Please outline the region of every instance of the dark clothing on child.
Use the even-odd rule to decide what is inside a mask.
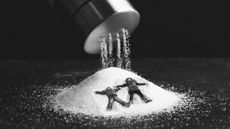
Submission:
[[[114,102],[115,101],[122,105],[122,106],[129,107],[129,104],[125,102],[116,96],[112,98],[109,98],[107,108],[107,110],[111,110]]]
[[[136,94],[141,97],[142,100],[146,103],[150,102],[151,100],[146,98],[141,92],[140,90],[137,90],[133,91],[129,91],[130,99],[129,99],[132,104],[133,102],[133,95]]]
[[[146,95],[143,95],[138,86],[145,85],[147,84],[145,83],[139,83],[134,80],[130,79],[130,80],[126,82],[126,83],[122,85],[118,85],[117,88],[124,87],[128,87],[128,91],[130,96],[130,102],[133,103],[133,95],[136,94],[141,97],[142,100],[146,103],[150,102],[151,100],[146,97],[144,96]]]
[[[108,101],[107,110],[111,110],[114,102],[115,101],[122,105],[122,106],[129,107],[129,103],[127,103],[119,98],[117,96],[116,92],[120,90],[120,88],[113,89],[109,87],[105,90],[101,91],[96,91],[95,93],[103,95],[107,95],[108,99]]]
[[[102,91],[96,91],[97,94],[106,95],[110,98],[112,98],[116,96],[117,96],[116,93],[116,92],[120,90],[120,88],[112,89],[113,88],[108,88]]]
[[[124,87],[128,87],[128,90],[131,91],[135,91],[140,90],[138,86],[143,85],[147,85],[144,83],[138,83],[134,81],[133,82],[127,83],[126,83],[122,85],[117,86],[117,88]]]

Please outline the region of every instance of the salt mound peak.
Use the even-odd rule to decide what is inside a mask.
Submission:
[[[59,108],[60,107],[65,111],[77,114],[82,113],[87,115],[98,116],[106,116],[123,117],[127,117],[139,115],[146,115],[154,113],[158,113],[164,111],[172,109],[172,107],[178,104],[182,96],[176,93],[169,91],[165,90],[158,86],[130,71],[114,67],[109,68],[103,69],[95,73],[84,80],[77,85],[71,87],[60,93],[56,97],[56,102]],[[108,103],[108,99],[106,95],[101,95],[95,94],[95,91],[100,91],[104,90],[108,87],[115,87],[113,86],[124,84],[127,77],[131,77],[140,83],[147,83],[150,85],[143,86],[139,86],[140,90],[144,94],[153,101],[149,103],[144,103],[138,96],[134,94],[134,103],[128,108],[122,106],[116,102],[114,102],[112,111],[106,111],[106,107]],[[128,88],[121,88],[117,93],[118,97],[127,102],[128,102],[129,98],[128,92]]]

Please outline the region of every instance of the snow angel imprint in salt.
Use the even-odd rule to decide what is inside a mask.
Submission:
[[[146,83],[139,83],[135,80],[131,78],[126,78],[125,82],[126,82],[125,84],[116,86],[117,88],[124,87],[128,87],[128,90],[130,97],[129,103],[132,103],[133,105],[133,95],[136,94],[146,103],[151,102],[152,100],[147,98],[140,90],[138,87],[138,86],[145,85],[149,85]]]
[[[116,92],[120,90],[120,88],[116,88],[114,89],[110,87],[107,87],[105,90],[101,91],[97,91],[95,92],[96,94],[107,95],[108,99],[108,100],[107,110],[112,110],[112,108],[114,101],[115,101],[122,105],[122,106],[129,107],[130,105],[131,104],[127,103],[119,98],[117,96]]]

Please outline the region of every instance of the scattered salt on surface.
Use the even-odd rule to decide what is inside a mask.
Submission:
[[[156,114],[162,112],[169,112],[173,110],[176,106],[180,104],[184,95],[170,91],[164,89],[158,86],[130,71],[114,67],[103,69],[95,73],[84,80],[77,85],[73,86],[70,88],[64,90],[55,96],[55,101],[56,107],[60,108],[65,111],[75,114],[83,114],[92,116],[115,117],[125,117],[142,116],[149,115],[154,113]],[[153,100],[152,102],[145,104],[139,97],[134,95],[134,104],[128,108],[124,107],[119,104],[115,102],[114,103],[112,111],[107,111],[106,108],[108,101],[107,95],[100,95],[93,93],[96,91],[102,91],[107,87],[111,87],[125,83],[124,82],[127,77],[134,78],[138,82],[143,83],[147,83],[150,85],[143,86],[139,86],[140,90],[149,98]],[[123,88],[117,92],[118,97],[125,101],[129,101],[128,88]]]

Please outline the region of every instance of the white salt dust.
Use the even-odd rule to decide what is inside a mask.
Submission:
[[[115,117],[124,117],[143,116],[155,113],[168,112],[172,111],[176,106],[180,104],[181,100],[185,95],[166,90],[158,86],[130,71],[114,67],[103,69],[95,73],[84,80],[77,85],[73,86],[70,88],[64,90],[55,96],[55,107],[61,108],[63,110],[75,114],[83,114],[92,116]],[[100,91],[104,90],[108,87],[115,87],[113,86],[124,84],[127,77],[130,77],[136,80],[140,83],[147,83],[150,85],[139,86],[140,90],[144,94],[153,101],[145,104],[138,96],[134,95],[134,103],[129,108],[121,106],[121,105],[115,102],[111,111],[107,111],[106,108],[108,101],[107,95],[101,95],[95,94],[95,91]],[[128,88],[121,88],[117,93],[118,97],[127,102],[129,101]]]

